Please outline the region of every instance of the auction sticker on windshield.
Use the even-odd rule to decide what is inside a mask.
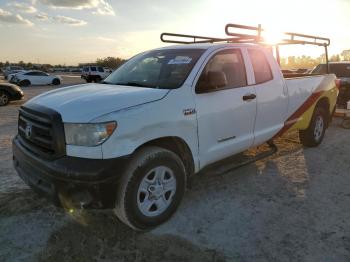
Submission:
[[[185,56],[177,56],[176,58],[169,60],[168,64],[189,64],[192,60],[192,58]]]

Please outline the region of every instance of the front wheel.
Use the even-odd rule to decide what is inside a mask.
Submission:
[[[174,153],[168,150],[157,147],[146,147],[137,152],[123,175],[117,191],[117,198],[115,212],[118,218],[127,225],[136,230],[147,230],[159,225],[169,219],[176,210],[180,203],[184,194],[186,186],[186,173],[185,168],[180,158]]]
[[[0,106],[4,106],[8,104],[10,100],[10,98],[7,92],[3,91],[0,91]]]
[[[58,78],[54,78],[56,79],[53,79],[52,84],[55,85],[60,85],[60,80]]]
[[[23,80],[18,84],[22,87],[27,87],[31,84],[29,80]]]
[[[316,107],[309,126],[306,130],[300,130],[299,133],[299,137],[301,142],[304,146],[311,147],[315,147],[319,145],[323,140],[325,133],[327,125],[327,114],[325,109],[321,107]]]

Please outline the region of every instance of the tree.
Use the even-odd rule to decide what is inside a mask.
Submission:
[[[105,58],[100,58],[96,60],[96,64],[99,66],[106,67],[113,69],[113,70],[117,68],[125,62],[125,60],[121,58],[117,57],[118,58],[112,57],[107,57]]]
[[[342,51],[341,55],[343,59],[343,61],[350,61],[350,50],[345,50],[343,51]]]
[[[340,55],[339,54],[337,55],[332,55],[332,57],[328,60],[331,62],[337,62],[341,61]]]

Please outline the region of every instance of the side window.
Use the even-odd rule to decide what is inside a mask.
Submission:
[[[93,70],[95,72],[96,71],[96,67],[92,67],[90,68],[92,72]]]
[[[102,67],[98,67],[98,71],[100,72],[104,72],[104,69]]]
[[[219,52],[212,57],[207,64],[204,69],[200,77],[196,87],[196,92],[199,93],[205,92],[209,92],[222,89],[243,87],[247,85],[246,71],[243,59],[240,50],[236,49],[232,49],[230,50],[224,50]]]
[[[265,54],[261,50],[255,49],[249,49],[248,51],[253,68],[255,77],[255,80],[256,84],[260,84],[266,82],[267,82],[273,79],[273,77],[269,62],[267,60]]]

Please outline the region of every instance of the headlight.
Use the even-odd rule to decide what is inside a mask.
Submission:
[[[107,140],[112,134],[117,127],[117,123],[113,121],[114,122],[96,123],[77,124],[65,123],[64,125],[66,144],[70,145],[85,146],[96,146],[101,144]]]

